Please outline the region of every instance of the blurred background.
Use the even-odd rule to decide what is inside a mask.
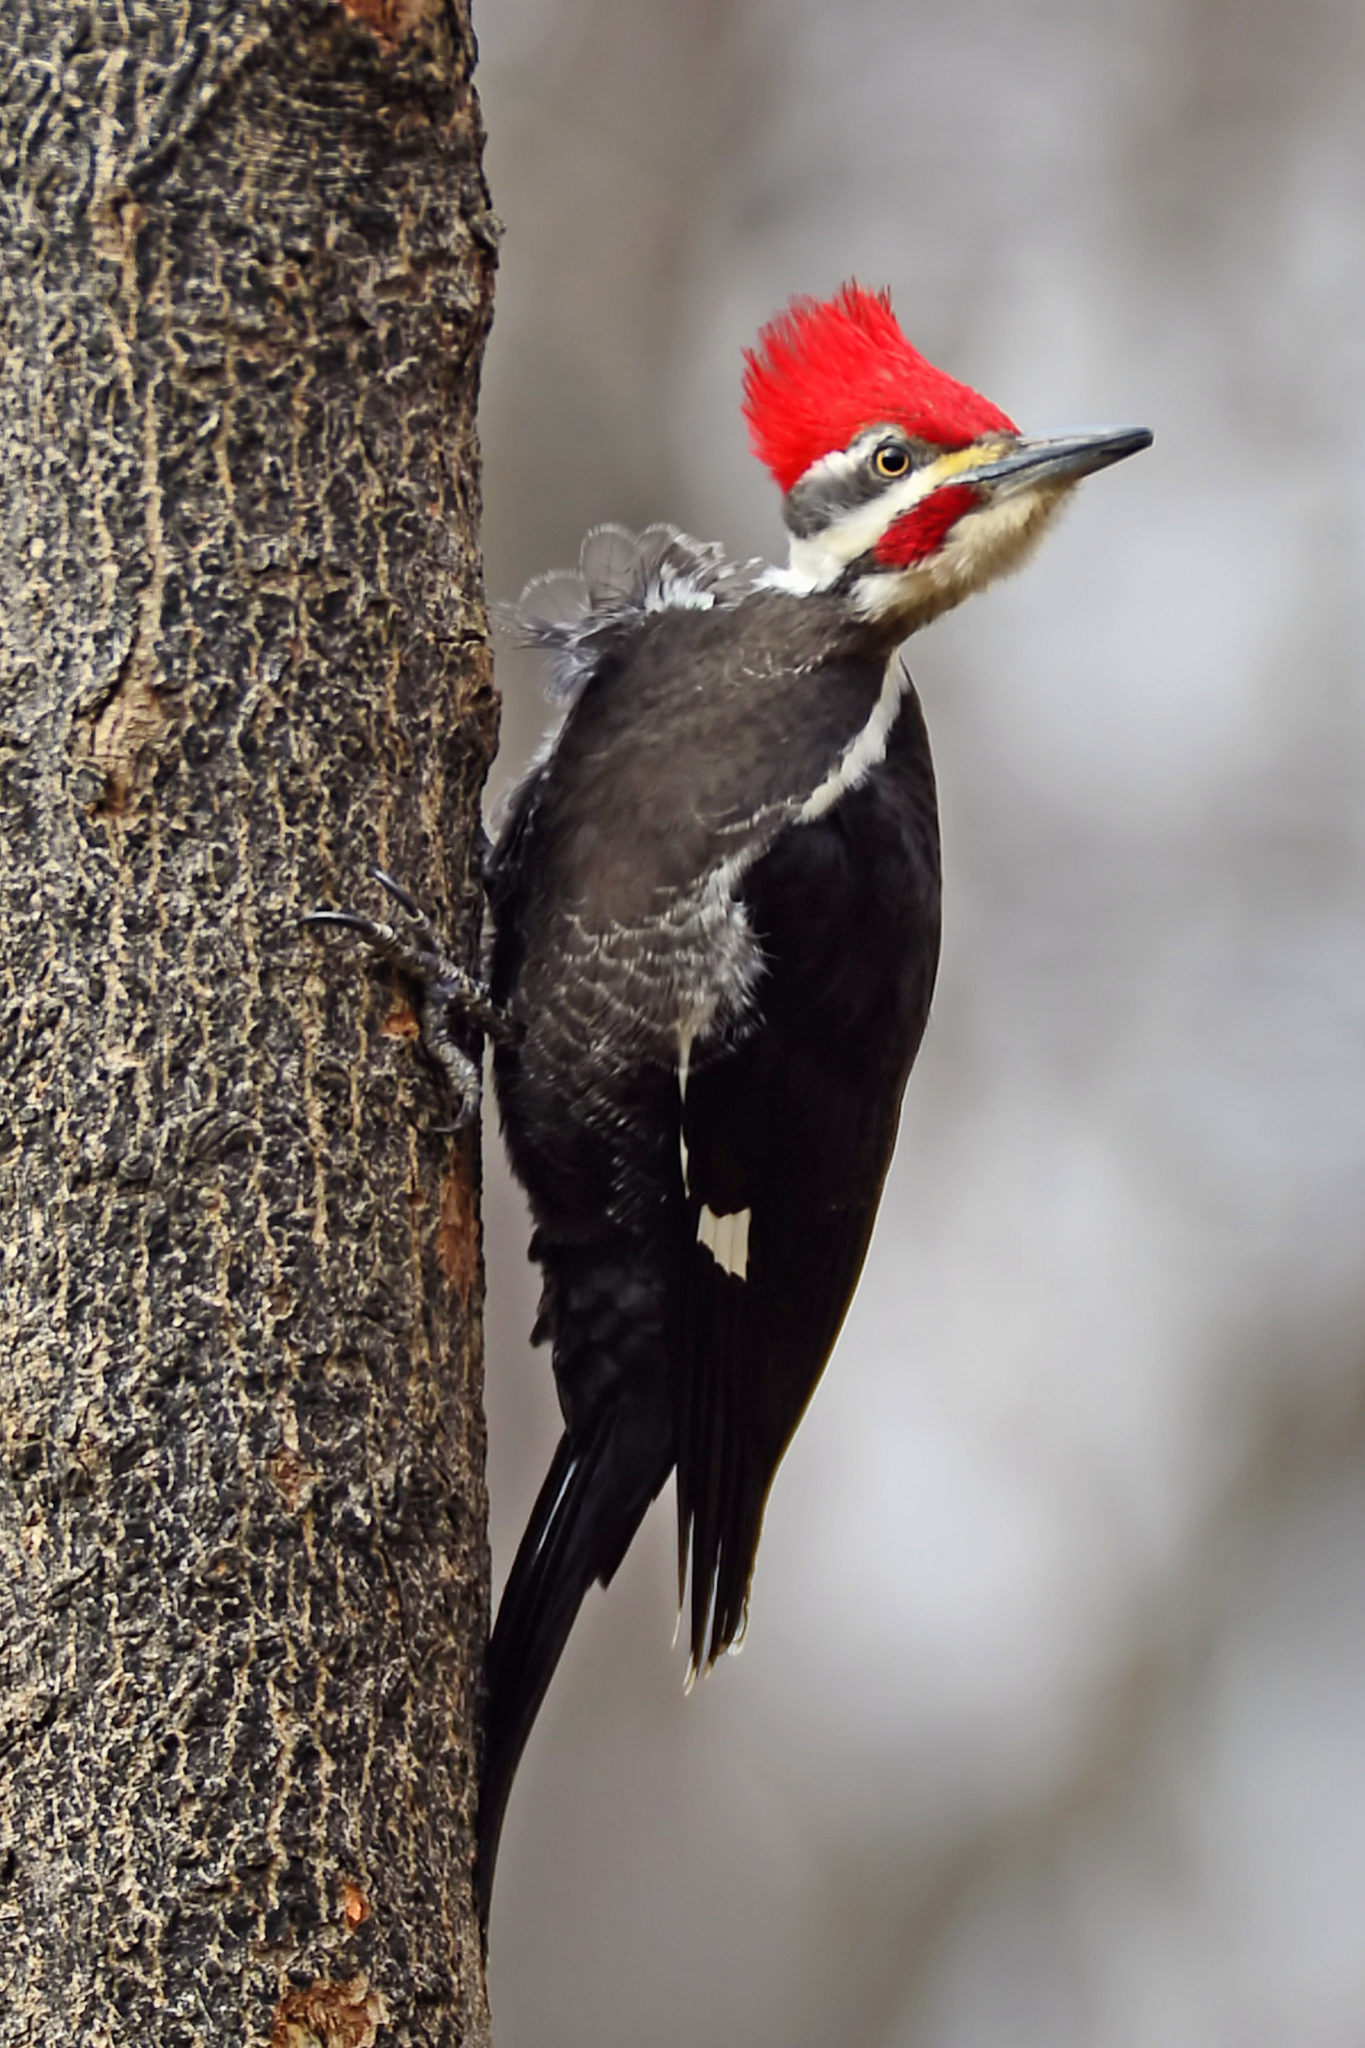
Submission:
[[[1155,449],[1090,484],[1027,573],[931,628],[912,650],[940,769],[947,885],[943,975],[862,1290],[771,1501],[745,1650],[684,1699],[667,1495],[609,1593],[591,1595],[531,1745],[509,1816],[491,1938],[498,2048],[1360,2048],[1365,2041],[1365,691],[1360,670],[1365,530],[1365,8],[1349,0],[609,0],[488,0],[479,23],[493,199],[508,228],[484,406],[489,591],[508,600],[535,571],[572,562],[589,523],[669,519],[744,556],[783,551],[775,491],[748,454],[738,410],[741,348],[792,292],[886,283],[915,343],[1034,429],[1116,420],[1153,426]],[[500,1583],[558,1431],[547,1357],[526,1345],[536,1292],[522,1211],[490,1139],[490,1475]],[[537,676],[508,656],[501,782],[524,761],[545,718]]]

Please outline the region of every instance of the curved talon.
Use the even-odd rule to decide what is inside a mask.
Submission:
[[[367,872],[395,899],[410,918],[428,933],[433,933],[429,918],[415,898],[387,871],[373,863]]]
[[[461,972],[445,955],[430,928],[420,931],[415,938],[404,934],[387,922],[344,911],[323,911],[309,914],[303,921],[311,925],[328,925],[353,930],[368,940],[372,947],[402,972],[406,974],[428,995],[448,994],[450,1000],[458,995],[464,978]]]
[[[331,910],[309,912],[302,917],[301,922],[306,927],[332,926],[353,930],[366,937],[375,938],[378,928],[375,921],[347,911]]]
[[[491,999],[485,987],[449,956],[427,914],[395,878],[375,864],[368,872],[400,907],[412,929],[402,932],[387,922],[345,910],[320,910],[306,914],[301,922],[309,928],[333,927],[355,932],[389,963],[415,983],[421,994],[417,1009],[422,1047],[440,1072],[456,1113],[453,1123],[437,1127],[443,1135],[459,1135],[477,1116],[482,1091],[480,1065],[455,1042],[454,1031],[461,1028],[507,1042],[521,1035],[520,1029]]]
[[[481,1100],[481,1090],[471,1097],[465,1099],[458,1114],[453,1121],[429,1126],[433,1135],[460,1138],[474,1121],[477,1109]]]

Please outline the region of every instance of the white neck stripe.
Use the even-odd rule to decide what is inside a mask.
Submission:
[[[891,733],[910,679],[903,661],[895,659],[889,661],[878,698],[865,725],[846,746],[834,767],[803,804],[798,815],[801,822],[813,822],[824,816],[844,795],[859,787],[884,758]]]

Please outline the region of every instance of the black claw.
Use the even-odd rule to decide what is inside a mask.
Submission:
[[[461,1137],[474,1120],[475,1106],[473,1102],[466,1102],[456,1120],[446,1123],[435,1124],[429,1127],[432,1135],[456,1138]]]
[[[323,910],[305,914],[301,920],[304,927],[339,927],[355,931],[361,935],[372,940],[377,937],[378,929],[375,921],[351,912],[332,910]]]
[[[476,978],[450,958],[429,918],[409,892],[383,869],[372,865],[368,872],[401,908],[411,929],[403,933],[387,922],[342,910],[322,910],[307,914],[302,921],[308,928],[331,927],[353,931],[412,982],[420,992],[417,1011],[423,1048],[441,1075],[456,1114],[453,1123],[438,1127],[443,1135],[458,1135],[477,1117],[482,1081],[478,1065],[456,1041],[456,1031],[479,1033],[505,1043],[521,1034]]]
[[[376,864],[369,868],[370,875],[394,898],[409,917],[427,933],[432,931],[429,919],[419,904],[391,874]]]

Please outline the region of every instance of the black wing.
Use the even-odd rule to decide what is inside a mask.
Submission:
[[[909,692],[885,760],[864,785],[817,822],[792,826],[747,876],[741,895],[767,965],[748,1036],[688,1072],[683,1107],[688,1224],[678,1255],[671,1346],[676,1376],[680,1574],[691,1564],[690,1641],[694,1668],[712,1663],[742,1630],[764,1505],[779,1462],[818,1381],[859,1277],[895,1138],[902,1092],[927,1019],[940,945],[938,839],[931,763],[918,704]]]

